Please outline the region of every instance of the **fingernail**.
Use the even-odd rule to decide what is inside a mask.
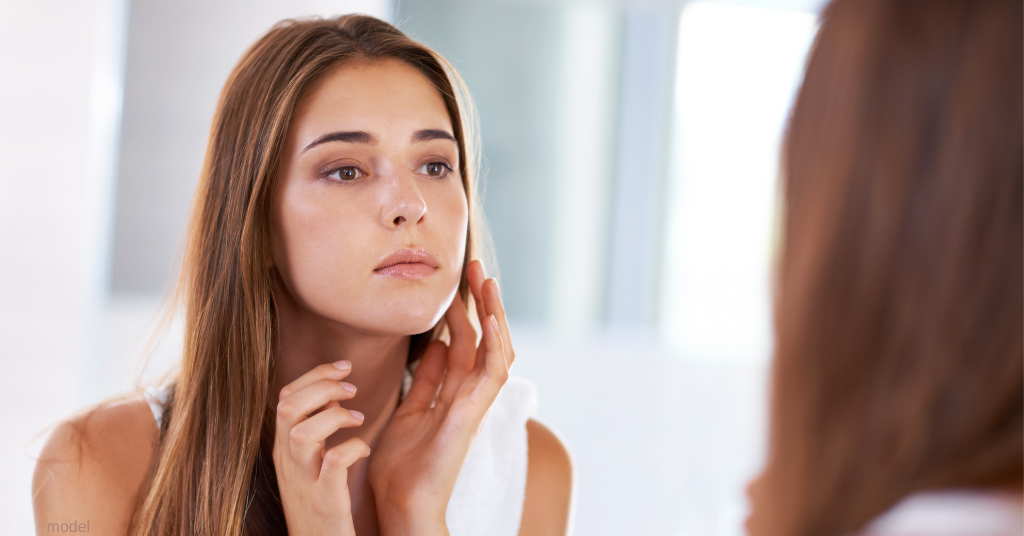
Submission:
[[[342,387],[347,391],[351,393],[355,393],[357,389],[355,388],[357,387],[352,384],[344,382],[340,382]]]
[[[494,314],[489,317],[493,329],[496,331],[498,330],[498,326]]]
[[[334,362],[333,365],[340,370],[349,370],[351,367],[351,362],[347,360],[339,360],[341,361]]]
[[[364,416],[361,412],[354,410],[350,410],[350,412],[357,420],[362,421],[364,420]]]

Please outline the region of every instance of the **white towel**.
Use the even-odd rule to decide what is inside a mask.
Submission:
[[[528,460],[526,422],[534,414],[536,406],[535,386],[522,378],[510,377],[490,409],[482,428],[470,450],[458,478],[446,512],[446,522],[451,536],[515,536],[519,531],[525,493]]]

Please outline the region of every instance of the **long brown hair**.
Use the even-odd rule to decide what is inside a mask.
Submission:
[[[471,219],[460,292],[464,299],[469,295],[464,266],[475,254],[479,224],[475,194],[478,163],[476,116],[463,82],[450,64],[430,49],[410,39],[392,25],[368,16],[349,15],[331,19],[289,20],[276,25],[244,54],[225,84],[212,125],[206,155],[191,211],[186,251],[176,294],[185,309],[185,339],[181,367],[162,421],[161,438],[152,466],[152,483],[133,520],[133,535],[195,534],[218,535],[286,533],[266,432],[273,422],[270,387],[275,368],[274,342],[275,318],[271,273],[263,261],[270,256],[269,230],[271,194],[295,109],[310,86],[342,63],[356,59],[367,61],[395,59],[413,66],[435,85],[445,101],[460,152],[459,170],[470,205]],[[439,324],[432,331],[411,337],[410,360],[416,359],[426,344],[443,328]]]
[[[840,535],[855,531],[913,491],[957,487],[1020,487],[1024,474],[1024,219],[1024,148],[1022,110],[1022,3],[1018,0],[836,0],[824,9],[805,78],[792,112],[784,152],[785,222],[775,315],[776,329],[769,450],[765,473],[752,487],[753,513],[748,525],[753,536]]]

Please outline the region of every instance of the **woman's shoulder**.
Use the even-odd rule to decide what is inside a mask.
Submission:
[[[41,451],[33,477],[33,503],[38,531],[49,522],[71,519],[90,520],[90,530],[103,533],[125,533],[139,491],[146,479],[159,432],[149,405],[143,396],[139,395],[101,405],[64,421],[55,427]]]
[[[536,387],[528,379],[511,376],[503,388],[497,404],[513,415],[509,420],[522,426],[525,421],[526,441],[526,480],[519,534],[542,535],[563,535],[567,533],[572,508],[573,490],[573,468],[570,454],[560,437],[547,426],[534,418],[537,406]]]
[[[529,419],[526,424],[528,443],[528,490],[530,485],[529,477],[533,477],[534,482],[545,483],[564,491],[570,490],[572,482],[572,462],[568,450],[560,438],[549,427],[534,419]]]
[[[572,508],[573,486],[573,471],[571,458],[567,449],[559,437],[548,427],[536,420],[530,419],[526,422],[528,450],[528,464],[525,495],[520,534],[543,535],[563,535],[569,533],[569,522]]]

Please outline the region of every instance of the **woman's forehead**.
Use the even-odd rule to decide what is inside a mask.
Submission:
[[[297,109],[292,125],[295,141],[303,147],[328,131],[361,131],[371,133],[379,139],[408,140],[413,132],[430,129],[440,129],[452,133],[451,122],[445,102],[438,89],[418,70],[402,61],[387,59],[378,61],[354,60],[340,65],[313,86]]]

